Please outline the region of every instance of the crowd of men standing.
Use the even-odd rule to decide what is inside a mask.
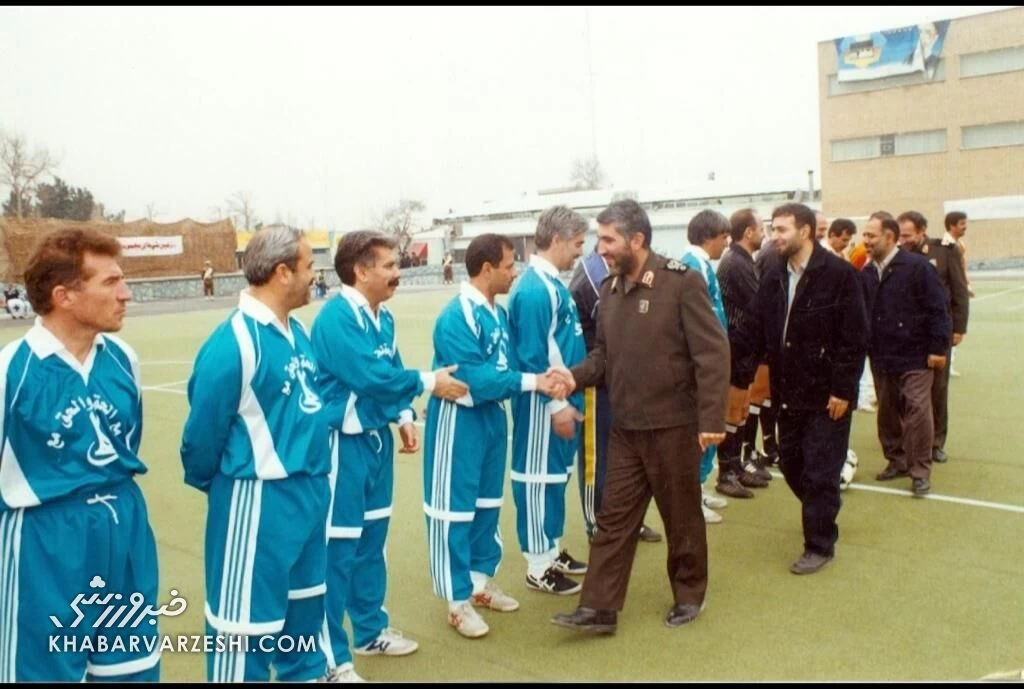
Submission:
[[[932,461],[946,461],[948,360],[966,332],[968,289],[959,241],[967,227],[963,213],[946,216],[947,237],[927,239],[927,221],[917,212],[873,214],[863,232],[864,265],[844,256],[856,228],[841,218],[830,225],[803,204],[783,204],[772,213],[770,243],[762,245],[763,223],[754,211],[698,213],[687,228],[692,250],[681,262],[652,251],[650,219],[639,203],[617,200],[598,215],[597,251],[579,261],[590,222],[567,207],[550,208],[540,216],[529,266],[519,278],[511,240],[495,233],[475,237],[464,256],[469,278],[436,319],[431,370],[406,369],[398,348],[397,323],[386,304],[401,283],[395,241],[376,232],[346,234],[334,258],[341,285],[309,329],[291,313],[308,302],[315,278],[311,246],[300,232],[282,226],[260,230],[241,260],[249,287],[198,352],[188,390],[189,411],[180,448],[185,483],[207,496],[205,617],[209,636],[239,640],[316,636],[314,649],[225,644],[206,654],[209,681],[267,681],[272,667],[285,680],[359,681],[352,655],[403,656],[419,646],[392,626],[384,605],[388,576],[385,548],[393,507],[394,424],[405,454],[422,448],[413,400],[429,393],[423,444],[423,502],[429,570],[435,595],[447,603],[446,623],[468,639],[490,632],[480,610],[513,613],[520,603],[493,582],[503,550],[498,524],[504,493],[509,431],[504,401],[512,403],[511,484],[526,590],[581,598],[578,608],[551,621],[571,629],[612,634],[623,608],[637,543],[662,539],[643,519],[653,498],[664,525],[672,603],[664,621],[672,628],[692,621],[703,611],[708,580],[706,524],[717,522],[726,497],[748,498],[768,485],[774,463],[801,504],[804,544],[791,572],[813,574],[835,556],[841,471],[867,359],[878,398],[878,435],[887,464],[878,481],[909,477],[915,497],[929,493]],[[0,350],[0,385],[9,392],[1,416],[8,449],[0,466],[0,543],[12,594],[0,599],[8,644],[0,677],[10,680],[159,679],[159,653],[144,649],[68,652],[55,659],[42,650],[49,621],[17,610],[59,610],[87,584],[75,578],[84,570],[115,592],[155,607],[158,570],[155,540],[135,477],[147,470],[141,458],[142,398],[138,356],[117,337],[131,296],[119,266],[120,244],[100,232],[73,229],[48,234],[33,253],[24,277],[29,300],[40,317],[28,334]],[[587,563],[563,546],[566,491],[575,464],[591,546]],[[718,456],[717,496],[702,490]],[[578,264],[568,288],[559,277]],[[495,299],[510,292],[507,309]]]

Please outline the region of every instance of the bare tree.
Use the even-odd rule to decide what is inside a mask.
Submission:
[[[150,202],[146,204],[146,216],[147,220],[152,221],[154,220],[156,216],[160,214],[156,207],[156,202]]]
[[[587,158],[578,158],[572,162],[570,174],[570,181],[577,189],[599,189],[606,181],[606,176],[597,157],[591,156]]]
[[[233,216],[237,216],[243,225],[243,230],[249,230],[255,225],[259,224],[258,218],[252,205],[251,194],[248,192],[239,191],[226,200],[227,207],[229,215]]]
[[[15,217],[24,218],[24,202],[31,197],[40,179],[54,170],[59,162],[44,148],[37,148],[31,153],[26,138],[21,134],[11,135],[0,133],[0,184],[10,187],[14,201]]]
[[[375,225],[377,230],[394,238],[397,242],[400,255],[404,255],[407,250],[412,238],[411,234],[413,214],[424,211],[426,207],[423,202],[416,200],[402,199],[396,204],[386,209],[380,216]]]

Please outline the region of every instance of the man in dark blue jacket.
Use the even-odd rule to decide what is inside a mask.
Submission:
[[[747,402],[747,389],[766,353],[770,372],[771,399],[778,410],[780,468],[790,488],[802,503],[804,553],[790,568],[796,575],[816,572],[833,558],[839,531],[835,521],[840,508],[840,475],[847,455],[852,411],[855,407],[867,346],[867,319],[863,292],[854,267],[822,247],[815,239],[816,223],[815,212],[801,204],[786,204],[773,211],[772,235],[780,260],[773,262],[761,279],[757,293],[740,328],[729,333],[733,349],[728,418],[741,416]]]
[[[872,261],[862,271],[871,325],[869,352],[879,403],[877,418],[879,439],[889,466],[875,478],[881,482],[910,475],[914,496],[922,497],[929,492],[934,432],[931,394],[934,375],[947,365],[946,355],[951,343],[952,325],[948,298],[936,271],[923,256],[899,249],[899,224],[887,213],[879,212],[872,215],[863,233],[863,239]]]

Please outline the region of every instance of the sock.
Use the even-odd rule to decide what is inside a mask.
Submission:
[[[449,611],[454,612],[461,606],[470,602],[466,600],[461,601],[449,601]]]
[[[552,564],[557,555],[557,551],[551,550],[541,554],[523,553],[528,563],[528,575],[536,579],[540,579]]]
[[[762,436],[762,446],[766,454],[777,454],[778,450],[776,435],[776,412],[769,399],[762,402],[762,409],[760,417]]]
[[[748,409],[749,413],[747,421],[742,430],[742,457],[746,459],[751,457],[756,449],[756,439],[759,427],[760,405],[750,405]]]
[[[473,586],[473,595],[483,592],[490,578],[487,574],[471,570],[470,575]]]
[[[726,423],[726,438],[720,445],[718,449],[718,480],[721,481],[730,470],[730,465],[740,454],[742,450],[738,426]]]

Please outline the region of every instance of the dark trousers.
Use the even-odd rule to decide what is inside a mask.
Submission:
[[[912,478],[929,478],[930,474],[934,432],[932,400],[933,378],[934,371],[930,369],[918,370],[901,373],[887,373],[874,369],[873,373],[878,400],[877,426],[879,438],[885,457],[899,469],[908,471]]]
[[[952,348],[946,352],[946,366],[942,369],[934,372],[931,394],[933,413],[934,436],[931,448],[944,450],[948,428],[948,397],[951,367]]]
[[[214,296],[214,285],[212,280],[204,280],[203,283],[204,292],[204,296]]]
[[[601,507],[605,480],[610,430],[612,423],[612,416],[610,402],[606,388],[587,388],[584,393],[584,419],[581,430],[578,469],[578,480],[584,519],[588,537],[593,536],[597,523],[597,514]]]
[[[611,430],[607,471],[603,500],[597,516],[598,526],[590,551],[589,569],[583,587],[580,606],[597,609],[622,610],[642,522],[652,495],[665,525],[668,548],[667,569],[675,603],[701,605],[707,586],[707,549],[706,528],[702,512],[699,470],[701,454],[696,425],[646,431],[628,431],[616,425]]]
[[[851,426],[852,408],[838,421],[831,420],[827,411],[791,411],[780,409],[777,419],[780,467],[787,484],[801,503],[805,551],[832,556],[839,533],[836,518],[840,509],[840,476],[847,454]]]

